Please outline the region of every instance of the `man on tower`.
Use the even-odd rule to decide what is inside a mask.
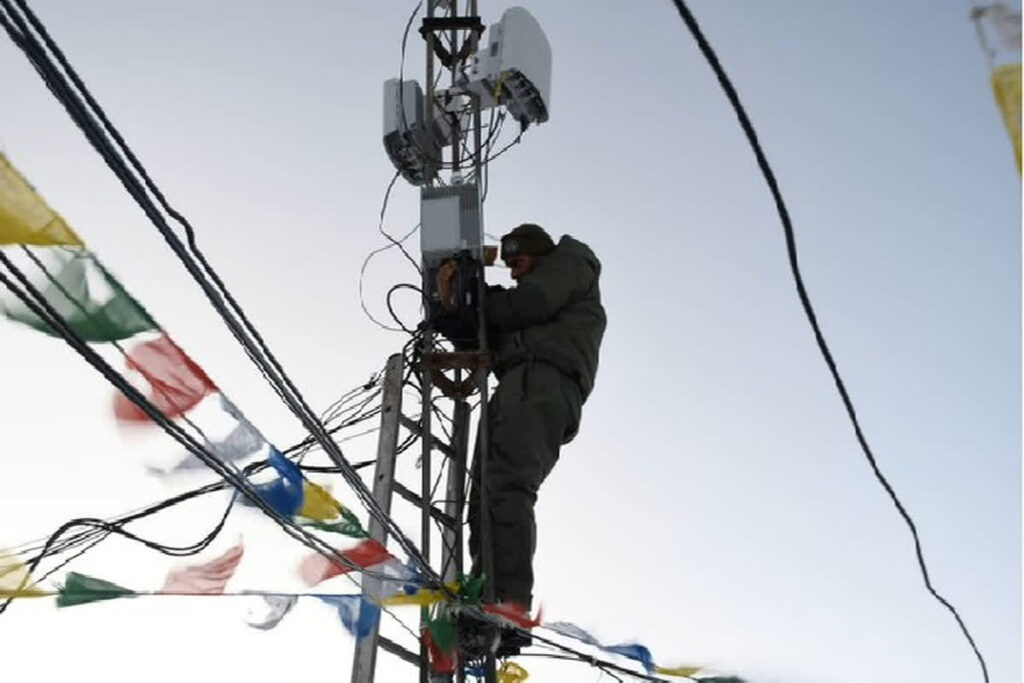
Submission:
[[[587,245],[567,235],[556,244],[541,226],[523,223],[501,239],[501,256],[517,283],[515,288],[490,287],[483,304],[495,374],[500,382],[488,405],[487,481],[480,481],[479,456],[474,461],[469,509],[470,536],[469,544],[474,576],[483,574],[481,514],[489,514],[493,553],[495,599],[531,610],[533,579],[532,560],[536,543],[534,508],[539,488],[558,460],[560,447],[573,439],[578,430],[582,406],[593,388],[606,318],[599,292],[600,262]],[[511,631],[503,634],[498,656],[515,654],[529,642]],[[452,280],[455,264],[442,268],[438,280]],[[481,511],[481,486],[486,490],[487,510]]]

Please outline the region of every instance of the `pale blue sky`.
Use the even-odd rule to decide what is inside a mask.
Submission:
[[[599,376],[581,431],[540,493],[537,595],[550,619],[574,621],[607,642],[638,639],[663,663],[706,662],[762,682],[981,681],[976,662],[952,619],[923,589],[907,531],[864,460],[795,296],[775,208],[728,104],[669,1],[523,2],[547,31],[554,57],[552,117],[492,166],[485,221],[492,234],[528,219],[590,243],[605,265],[602,284],[609,321]],[[1020,181],[963,0],[910,3],[694,2],[692,7],[747,106],[790,208],[807,287],[880,464],[918,524],[935,584],[959,609],[987,658],[993,683],[1021,680],[1021,262]],[[413,2],[157,2],[37,0],[33,5],[175,205],[190,217],[208,254],[316,408],[365,379],[404,339],[373,327],[359,311],[355,277],[366,252],[380,244],[375,218],[391,169],[380,143],[380,83],[398,73],[399,39]],[[284,446],[300,433],[150,226],[10,42],[0,40],[0,145],[129,288],[270,437]],[[26,676],[45,658],[56,675],[173,681],[199,670],[260,680],[346,674],[353,643],[327,612],[303,606],[274,633],[249,631],[232,603],[150,600],[55,611],[49,604],[17,605],[0,619],[6,666]],[[0,546],[41,536],[71,515],[114,515],[200,481],[153,481],[139,464],[138,445],[116,433],[105,383],[58,342],[0,324],[4,476],[0,478]],[[286,586],[297,552],[272,526],[242,513],[230,532],[245,531],[248,555],[237,578],[237,588]],[[172,561],[114,541],[85,557],[76,568],[137,588],[158,583]],[[401,258],[389,253],[370,267],[369,304],[381,316],[387,286],[415,278]],[[388,227],[402,233],[418,219],[418,192],[398,183],[389,210]],[[522,660],[537,680],[594,681],[596,670]],[[213,513],[214,505],[153,526],[177,539],[193,538]],[[422,78],[423,46],[413,34],[406,72]],[[406,680],[404,665],[394,665],[381,680]],[[483,1],[485,24],[506,7]],[[372,452],[372,439],[351,449],[353,460]],[[109,654],[112,641],[127,641],[125,654]]]

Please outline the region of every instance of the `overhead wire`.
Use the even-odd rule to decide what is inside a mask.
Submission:
[[[978,660],[985,682],[990,681],[986,662],[961,616],[954,606],[934,588],[926,565],[921,542],[915,523],[893,488],[882,472],[862,430],[852,400],[839,372],[837,364],[828,346],[806,289],[798,262],[794,229],[777,181],[750,120],[735,88],[693,14],[683,0],[672,0],[675,6],[717,79],[736,115],[772,195],[784,232],[790,269],[802,308],[813,331],[818,348],[829,370],[860,445],[875,477],[889,497],[909,529],[913,538],[917,562],[928,592],[951,613]]]

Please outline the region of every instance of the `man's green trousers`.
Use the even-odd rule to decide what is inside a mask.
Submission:
[[[578,427],[582,403],[581,392],[576,382],[552,365],[538,361],[525,361],[505,371],[487,407],[488,422],[486,475],[481,483],[479,433],[471,475],[472,483],[468,514],[470,529],[469,549],[473,562],[473,576],[484,574],[481,517],[481,485],[486,492],[486,513],[490,515],[494,573],[493,582],[496,601],[516,601],[529,608],[532,601],[533,576],[532,561],[536,545],[535,505],[539,488],[558,460],[560,446],[574,438]]]

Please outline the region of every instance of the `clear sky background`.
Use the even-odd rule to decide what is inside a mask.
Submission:
[[[539,2],[525,2],[551,40],[554,57],[552,118],[492,165],[485,221],[493,235],[528,220],[588,242],[605,264],[602,286],[609,319],[596,390],[585,408],[582,430],[540,492],[536,593],[548,619],[573,621],[606,642],[639,641],[651,648],[659,664],[706,663],[760,682],[981,681],[978,665],[952,618],[923,588],[909,533],[869,470],[798,304],[773,203],[728,104],[670,2]],[[879,463],[918,524],[934,584],[957,606],[986,657],[993,683],[1021,681],[1021,185],[965,2],[777,2],[693,2],[693,7],[754,121],[792,213],[806,285]],[[380,143],[381,82],[398,74],[400,37],[413,2],[162,2],[36,0],[36,10],[176,207],[196,225],[200,243],[315,408],[367,379],[405,339],[374,327],[361,313],[356,292],[358,268],[367,252],[382,244],[375,222],[391,168]],[[15,604],[0,620],[4,678],[143,680],[348,680],[353,642],[323,605],[306,603],[271,633],[247,628],[240,600],[142,598],[56,611],[50,600]],[[157,234],[12,44],[0,40],[0,146],[123,282],[272,440],[284,447],[301,437],[300,427],[264,383]],[[209,480],[207,475],[161,481],[145,474],[142,453],[177,448],[166,437],[126,438],[113,423],[110,387],[62,343],[11,324],[0,324],[0,547],[42,537],[71,516],[112,516]],[[247,554],[231,588],[295,588],[294,565],[304,552],[255,512],[241,511],[205,558],[245,536]],[[136,588],[156,588],[175,560],[114,539],[70,567]],[[192,542],[212,525],[220,498],[183,509],[140,529],[169,542]],[[366,283],[370,308],[383,317],[385,289],[416,274],[390,251],[371,264]],[[418,220],[418,192],[399,182],[388,211],[388,229],[403,233]],[[522,658],[536,681],[596,681],[596,669]],[[409,668],[382,655],[380,680],[411,680]],[[423,44],[413,32],[406,71],[422,79]],[[353,461],[373,454],[371,437],[345,450]],[[481,1],[486,24],[506,6]],[[397,514],[415,532],[415,514],[396,503]]]

